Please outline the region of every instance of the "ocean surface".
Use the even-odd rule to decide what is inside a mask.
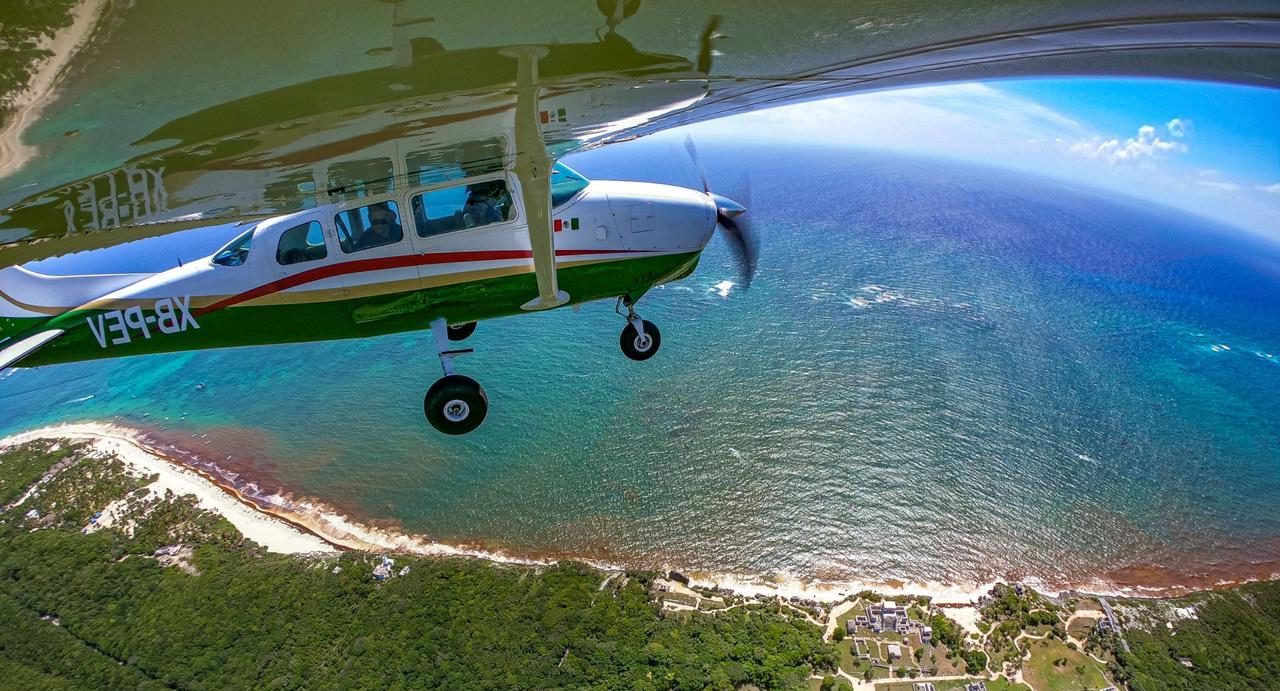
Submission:
[[[982,582],[995,578],[1023,578],[1055,585],[1211,583],[1280,570],[1280,246],[1197,218],[1045,179],[946,162],[856,151],[772,147],[700,141],[714,187],[740,197],[750,174],[749,204],[761,245],[760,273],[745,291],[724,242],[715,240],[692,277],[648,294],[638,310],[662,328],[663,350],[647,363],[629,362],[617,347],[622,322],[609,303],[481,323],[459,368],[484,384],[492,407],[482,428],[463,439],[434,434],[421,415],[421,397],[441,372],[425,332],[360,341],[218,351],[77,364],[0,374],[0,435],[61,421],[116,420],[217,466],[246,491],[309,498],[358,519],[438,539],[532,556],[575,556],[622,564],[826,580]],[[577,156],[570,161],[586,175],[698,184],[678,140],[654,138]]]

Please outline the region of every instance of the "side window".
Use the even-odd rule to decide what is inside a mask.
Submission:
[[[243,265],[249,254],[254,233],[257,227],[253,227],[238,236],[216,253],[211,261],[216,265],[234,267]]]
[[[284,231],[281,235],[276,254],[277,262],[282,265],[287,265],[318,260],[327,257],[327,251],[320,222],[313,221],[308,223],[296,226]]]
[[[411,200],[415,224],[419,236],[427,237],[469,228],[475,228],[511,220],[514,214],[511,196],[504,180],[493,180],[462,186],[451,187],[419,194]]]
[[[340,246],[344,253],[351,253],[399,242],[403,239],[403,231],[397,204],[392,201],[385,201],[340,213],[335,216],[335,225]]]

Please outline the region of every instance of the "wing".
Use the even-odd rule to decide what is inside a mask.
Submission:
[[[297,210],[405,185],[515,167],[537,147],[517,132],[518,66],[512,46],[539,46],[537,114],[544,146],[554,156],[743,111],[861,91],[947,81],[1050,74],[1166,76],[1276,86],[1280,77],[1280,12],[1272,0],[1207,0],[1196,2],[1061,3],[1055,0],[947,0],[927,4],[816,0],[771,3],[603,0],[557,5],[502,0],[464,11],[456,3],[313,0],[272,3],[268,12],[258,0],[228,0],[218,3],[143,3],[114,9],[66,68],[60,89],[44,99],[22,98],[9,126],[0,168],[0,266],[121,243],[185,228]]]

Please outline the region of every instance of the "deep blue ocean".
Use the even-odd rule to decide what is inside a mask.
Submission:
[[[109,420],[144,426],[263,487],[321,500],[345,512],[446,541],[477,542],[520,553],[586,556],[635,565],[667,564],[695,570],[850,580],[982,581],[995,577],[1029,577],[1060,585],[1102,577],[1124,582],[1206,581],[1280,569],[1280,246],[1206,220],[1046,179],[953,163],[861,151],[770,147],[707,140],[699,143],[714,186],[740,197],[750,176],[750,209],[761,244],[760,271],[749,291],[742,288],[723,240],[714,241],[693,277],[649,293],[638,309],[662,328],[663,351],[645,363],[627,361],[616,346],[622,323],[609,302],[482,323],[458,367],[487,387],[491,414],[479,431],[461,439],[438,436],[422,420],[421,397],[440,370],[425,332],[369,340],[157,356],[18,371],[0,381],[0,434],[60,421]],[[678,140],[657,138],[576,156],[569,162],[589,177],[643,179],[697,186]]]

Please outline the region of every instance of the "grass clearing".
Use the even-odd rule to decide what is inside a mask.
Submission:
[[[1031,643],[1031,659],[1025,665],[1024,674],[1028,682],[1038,691],[1081,691],[1104,688],[1109,685],[1099,664],[1081,653],[1070,649],[1060,641],[1050,639]]]
[[[946,646],[938,645],[932,651],[937,669],[937,675],[942,676],[949,676],[965,673],[965,662],[962,658],[947,659],[948,650]]]
[[[1089,634],[1097,624],[1098,619],[1082,617],[1078,617],[1073,620],[1068,628],[1068,634],[1073,637],[1079,639],[1087,638]]]

